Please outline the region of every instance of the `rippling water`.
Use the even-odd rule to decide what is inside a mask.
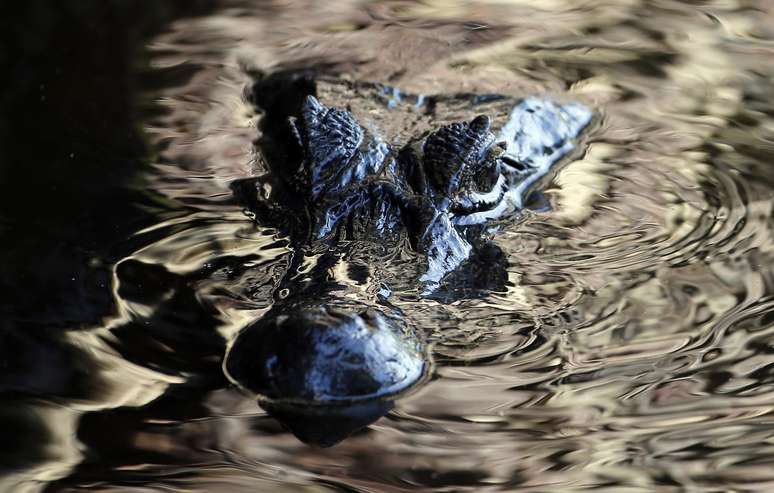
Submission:
[[[526,491],[693,492],[768,491],[774,487],[774,295],[772,216],[774,176],[774,11],[767,0],[484,1],[262,2],[223,0],[133,7],[121,1],[55,7],[32,1],[11,32],[19,43],[8,45],[26,58],[10,67],[2,108],[19,111],[0,125],[8,159],[0,169],[2,256],[0,320],[0,414],[4,416],[1,491]],[[576,158],[563,167],[544,191],[549,207],[527,212],[494,239],[508,259],[505,288],[448,302],[397,294],[396,302],[425,332],[436,365],[430,383],[400,401],[386,417],[331,449],[305,446],[224,379],[220,365],[228,340],[271,307],[275,286],[288,265],[291,246],[282,232],[252,223],[233,198],[229,183],[256,174],[256,113],[248,91],[258,74],[309,66],[347,79],[384,82],[417,94],[463,92],[553,96],[583,102],[599,115]]]

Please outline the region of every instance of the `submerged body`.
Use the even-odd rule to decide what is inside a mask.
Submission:
[[[257,322],[243,331],[233,344],[225,363],[226,372],[237,384],[256,393],[260,399],[274,406],[282,402],[295,405],[334,406],[387,398],[415,385],[427,372],[428,362],[417,329],[388,302],[393,287],[385,286],[375,298],[345,296],[329,282],[294,283],[294,271],[300,271],[305,259],[340,255],[352,242],[388,246],[406,238],[416,256],[414,282],[419,296],[430,296],[489,245],[489,237],[520,209],[530,188],[575,147],[575,141],[593,114],[579,103],[560,104],[536,98],[515,101],[499,96],[448,96],[408,98],[414,108],[433,104],[433,99],[471,101],[469,114],[475,110],[476,101],[496,101],[497,115],[473,114],[471,118],[437,126],[435,130],[408,137],[379,127],[379,122],[360,122],[350,110],[326,106],[309,92],[285,97],[296,102],[285,107],[270,106],[265,112],[267,137],[259,141],[258,152],[271,166],[269,175],[236,184],[235,192],[262,223],[288,224],[288,218],[306,217],[285,227],[297,249],[284,290],[293,294]],[[279,124],[289,129],[285,142]],[[264,193],[266,182],[275,193]],[[395,101],[386,101],[385,107],[395,106]],[[493,122],[501,122],[495,132]]]

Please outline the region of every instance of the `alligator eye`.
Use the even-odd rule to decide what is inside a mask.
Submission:
[[[509,171],[521,173],[528,171],[531,167],[527,164],[516,160],[512,157],[507,155],[503,155],[498,158],[502,163],[508,167],[512,169]]]
[[[497,180],[498,174],[496,167],[492,166],[482,166],[476,173],[473,179],[473,186],[479,191],[488,191],[492,189]]]

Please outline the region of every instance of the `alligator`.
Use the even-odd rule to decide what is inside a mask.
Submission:
[[[409,281],[395,282],[397,289],[413,289],[417,297],[442,299],[449,286],[470,276],[464,270],[479,261],[478,271],[485,271],[492,236],[522,210],[536,185],[576,146],[576,139],[593,118],[584,105],[533,97],[518,99],[493,94],[411,95],[386,85],[288,74],[258,81],[254,93],[256,107],[262,114],[261,137],[257,140],[256,155],[265,173],[232,184],[235,196],[257,223],[278,228],[289,237],[294,249],[293,260],[276,290],[274,308],[235,337],[224,361],[224,372],[238,386],[256,395],[262,406],[277,416],[303,425],[310,414],[331,416],[350,425],[345,434],[387,412],[396,396],[418,386],[429,374],[431,362],[421,330],[389,301],[396,287],[381,281],[378,291],[367,297],[344,288],[327,274],[341,258],[359,251],[380,252],[402,249],[412,256]],[[435,122],[442,106],[445,114],[470,116],[452,121]],[[306,441],[316,441],[313,429],[292,430]],[[341,439],[326,432],[327,446]]]

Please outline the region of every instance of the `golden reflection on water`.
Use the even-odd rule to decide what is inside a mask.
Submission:
[[[157,110],[141,124],[155,156],[146,191],[159,205],[159,224],[135,234],[142,246],[115,266],[114,291],[120,311],[102,326],[68,333],[65,340],[93,364],[89,397],[38,401],[24,408],[46,431],[41,459],[2,477],[0,489],[10,491],[70,491],[524,491],[767,491],[774,486],[773,292],[771,224],[774,145],[773,11],[767,1],[623,1],[335,2],[227,2],[210,16],[177,20],[147,45],[142,75],[155,83],[144,104]],[[267,310],[291,248],[278,231],[254,226],[231,199],[230,181],[254,174],[261,165],[253,150],[258,116],[244,96],[254,72],[321,63],[353,79],[381,81],[417,93],[481,92],[513,95],[544,94],[584,102],[600,115],[578,155],[560,171],[545,192],[553,206],[549,212],[531,212],[494,239],[508,258],[506,290],[445,305],[398,294],[395,303],[426,329],[438,367],[432,381],[379,422],[330,450],[303,446],[247,398],[222,384],[197,386],[202,368],[218,364],[217,351],[196,353],[201,335],[190,335],[191,353],[201,357],[201,367],[175,358],[189,338],[185,331],[206,319],[216,340],[224,341]],[[199,305],[202,319],[180,312],[186,303]],[[156,283],[153,296],[142,296],[141,281]],[[165,330],[183,332],[181,338],[167,338]],[[100,437],[116,430],[115,444]],[[155,279],[149,266],[163,267]]]

